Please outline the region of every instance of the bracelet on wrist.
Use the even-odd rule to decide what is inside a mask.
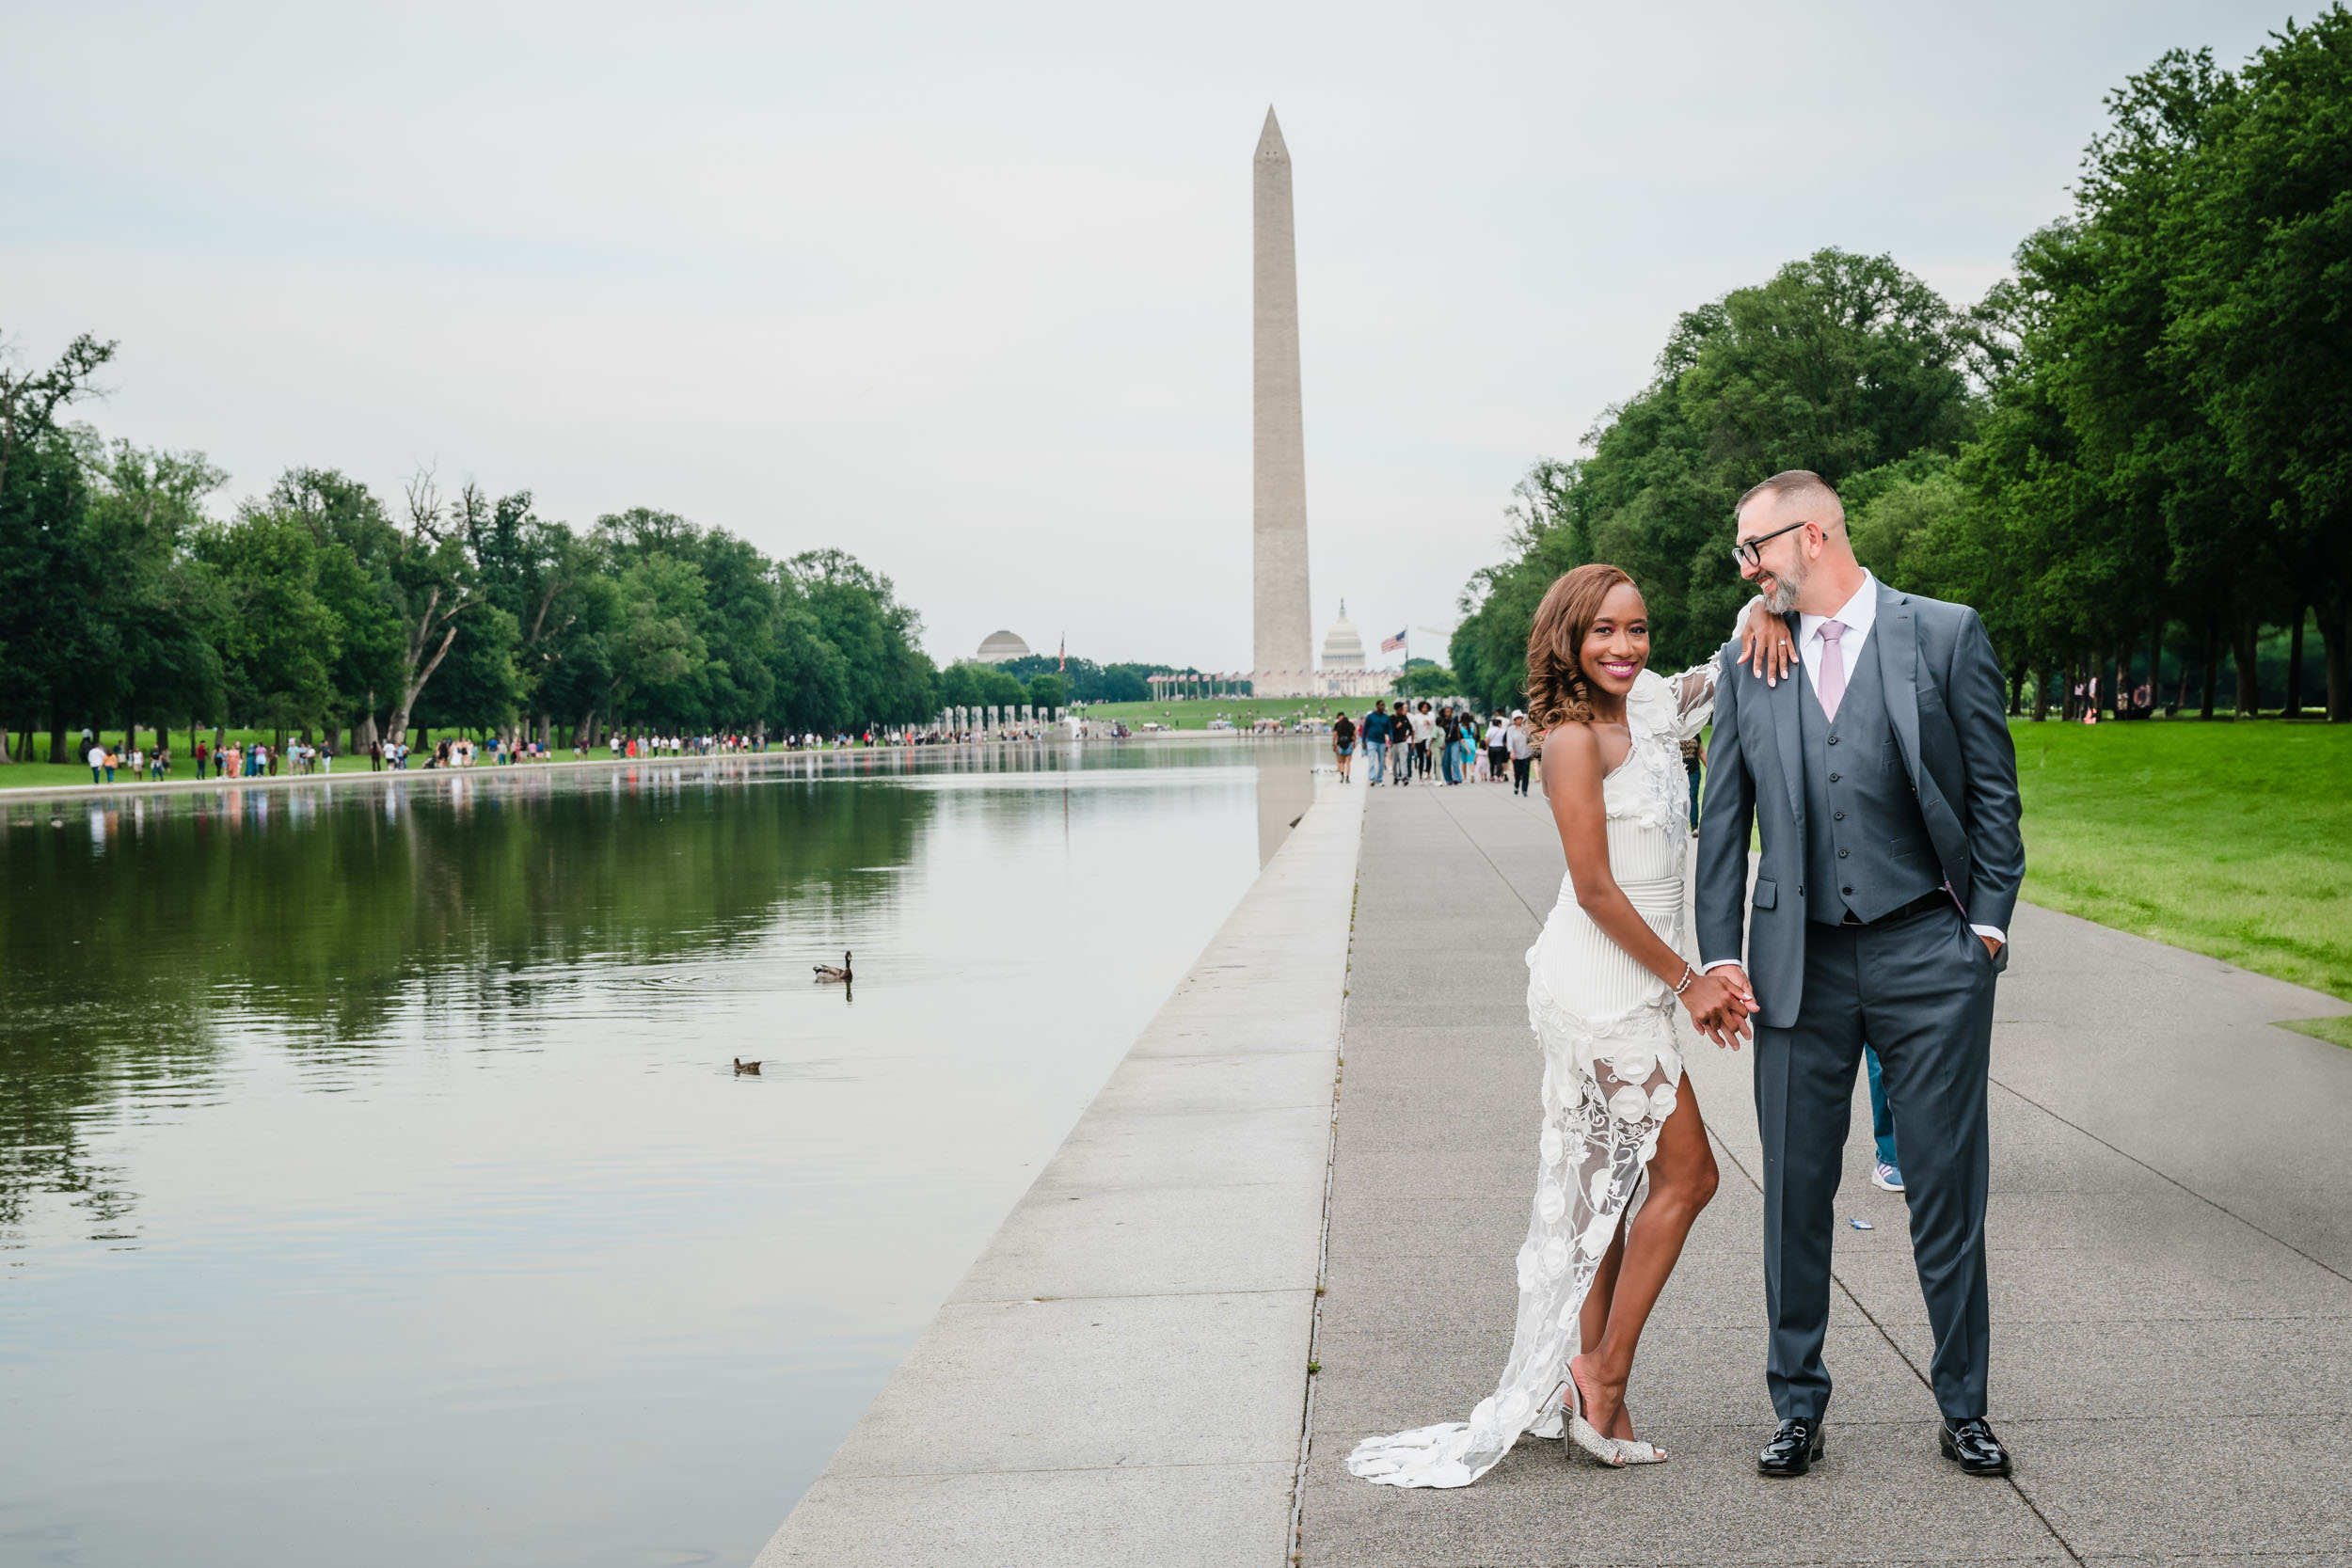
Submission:
[[[1679,981],[1671,988],[1674,995],[1678,997],[1684,994],[1696,978],[1695,974],[1691,965],[1686,961],[1685,967]]]

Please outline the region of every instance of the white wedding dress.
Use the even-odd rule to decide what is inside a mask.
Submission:
[[[1498,1386],[1468,1418],[1363,1440],[1347,1460],[1351,1474],[1380,1484],[1438,1488],[1469,1485],[1499,1461],[1523,1433],[1560,1437],[1568,1360],[1580,1351],[1580,1317],[1588,1288],[1623,1219],[1629,1224],[1661,1127],[1674,1109],[1683,1064],[1674,1039],[1674,993],[1589,919],[1565,876],[1558,900],[1528,957],[1528,1009],[1544,1062],[1538,1168],[1533,1219],[1517,1261],[1519,1300],[1514,1343]],[[1679,744],[1701,731],[1710,718],[1716,672],[1713,662],[1672,677],[1643,672],[1627,700],[1629,754],[1603,784],[1611,869],[1620,888],[1663,941],[1682,952],[1690,796]]]

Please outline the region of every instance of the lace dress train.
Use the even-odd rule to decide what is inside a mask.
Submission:
[[[1660,1129],[1675,1109],[1683,1064],[1675,1041],[1673,992],[1593,924],[1565,877],[1558,901],[1529,953],[1528,1014],[1543,1057],[1536,1191],[1528,1235],[1516,1259],[1519,1297],[1513,1346],[1497,1387],[1468,1418],[1363,1440],[1347,1460],[1351,1474],[1379,1484],[1442,1488],[1468,1485],[1497,1463],[1524,1433],[1562,1436],[1568,1359],[1579,1351],[1581,1314],[1591,1282],[1621,1223],[1633,1224]],[[1603,783],[1612,873],[1638,911],[1668,945],[1682,950],[1688,793],[1679,743],[1703,729],[1711,712],[1715,669],[1712,663],[1670,678],[1645,672],[1628,699],[1629,756]]]

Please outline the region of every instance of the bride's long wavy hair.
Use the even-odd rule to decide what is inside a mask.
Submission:
[[[1527,689],[1531,723],[1539,734],[1564,722],[1590,722],[1594,717],[1589,678],[1581,662],[1581,648],[1608,594],[1617,585],[1632,583],[1631,576],[1614,565],[1595,562],[1577,567],[1554,580],[1533,618],[1527,652]]]

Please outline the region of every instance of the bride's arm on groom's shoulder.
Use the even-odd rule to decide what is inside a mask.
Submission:
[[[1720,682],[1743,666],[1752,666],[1754,674],[1772,684],[1786,676],[1795,658],[1795,641],[1784,619],[1764,609],[1761,597],[1751,597],[1734,621],[1733,637],[1738,652],[1726,661],[1719,655],[1666,679],[1673,692],[1682,739],[1691,738],[1708,722]]]
[[[1734,626],[1740,653],[1731,662],[1733,669],[1744,664],[1752,667],[1753,674],[1773,685],[1786,676],[1796,657],[1794,638],[1785,619],[1766,609],[1761,595],[1750,597]]]

